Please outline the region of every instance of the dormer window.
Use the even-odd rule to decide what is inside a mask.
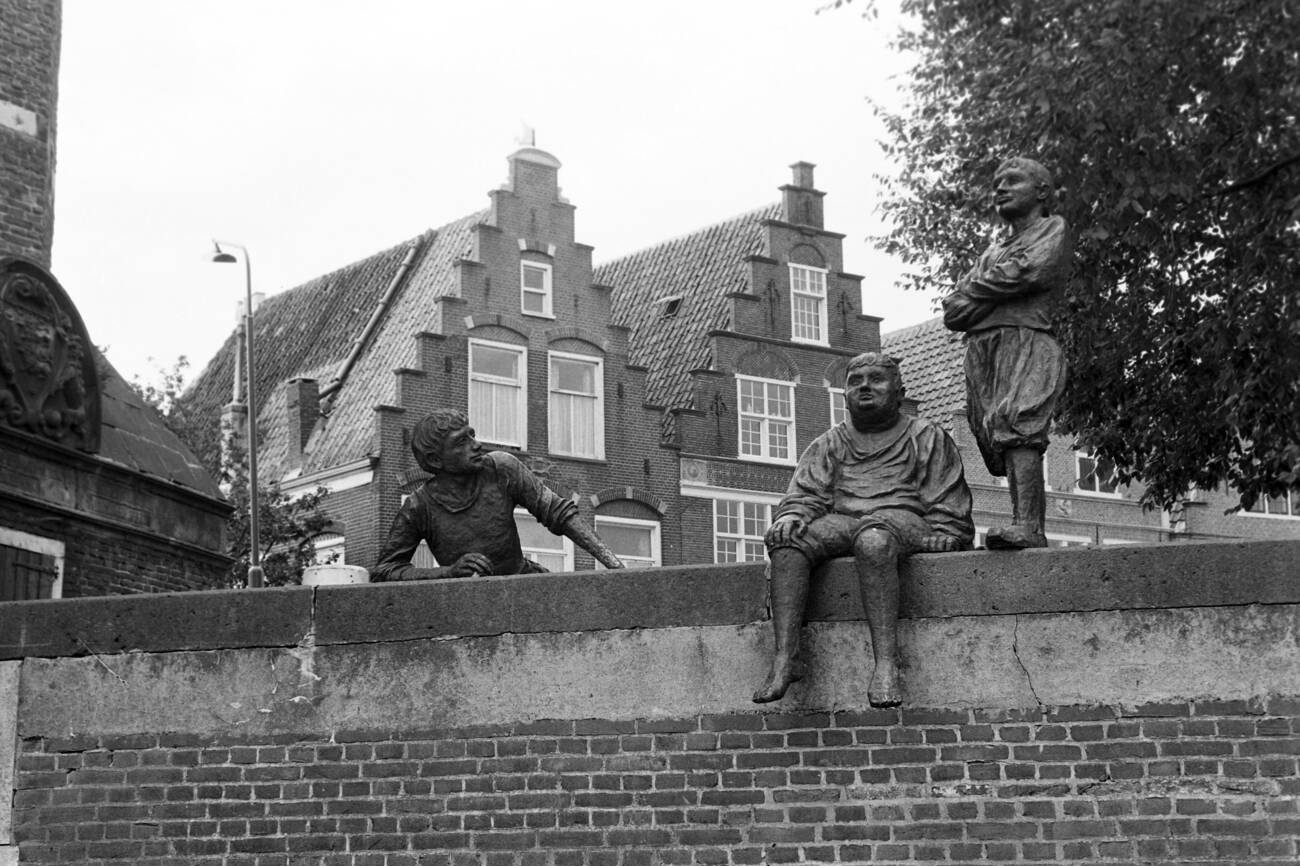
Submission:
[[[792,341],[828,345],[826,270],[809,266],[790,264],[791,332]]]
[[[672,318],[676,317],[682,304],[683,296],[679,294],[665,297],[659,300],[662,318]]]
[[[521,310],[524,314],[549,318],[553,318],[552,303],[552,270],[551,265],[533,261],[521,261]]]

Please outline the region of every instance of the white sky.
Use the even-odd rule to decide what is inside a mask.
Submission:
[[[896,23],[862,18],[860,3],[815,15],[826,0],[669,0],[631,5],[609,0],[428,0],[226,0],[219,4],[150,0],[64,0],[53,271],[78,305],[91,336],[126,377],[150,380],[184,353],[197,373],[229,334],[243,290],[243,267],[210,263],[211,237],[236,241],[250,248],[254,289],[271,295],[487,205],[487,192],[506,181],[507,159],[525,122],[536,128],[538,145],[561,159],[561,189],[577,209],[577,234],[601,262],[776,200],[797,159],[817,163],[816,184],[826,192],[826,226],[845,235],[845,269],[864,275],[864,311],[883,316],[888,331],[931,316],[929,296],[893,287],[899,268],[864,240],[877,229],[874,174],[883,168],[875,141],[882,135],[865,97],[889,100],[905,63],[886,46]]]

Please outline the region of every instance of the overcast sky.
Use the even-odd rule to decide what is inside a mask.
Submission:
[[[502,184],[523,123],[535,127],[537,145],[560,158],[563,194],[577,207],[577,240],[593,245],[599,263],[776,200],[795,160],[816,162],[816,185],[826,192],[826,226],[845,235],[845,269],[864,275],[864,311],[884,317],[887,331],[931,316],[931,297],[894,288],[898,267],[865,240],[877,230],[875,174],[883,169],[875,142],[881,135],[866,97],[891,101],[905,63],[887,48],[895,20],[862,18],[859,4],[815,14],[827,0],[668,0],[638,5],[600,0],[405,2],[394,0],[226,0],[219,4],[150,0],[65,0],[59,103],[53,270],[79,307],[92,339],[127,378],[157,379],[156,370],[187,354],[196,374],[230,332],[243,290],[242,267],[210,263],[211,237],[242,242],[251,252],[254,290],[274,294],[487,205],[487,191]]]

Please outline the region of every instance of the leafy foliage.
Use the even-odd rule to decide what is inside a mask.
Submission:
[[[1058,411],[1057,426],[1114,463],[1122,481],[1145,481],[1145,503],[1171,506],[1193,486],[1211,488],[1224,481],[1240,492],[1243,505],[1300,486],[1300,99],[1300,5],[1292,0],[1048,0],[992,3],[981,0],[902,0],[917,26],[901,33],[896,46],[916,56],[907,105],[899,114],[880,110],[890,138],[882,145],[899,170],[882,181],[891,231],[876,243],[911,265],[910,284],[933,293],[955,282],[988,243],[993,215],[987,190],[998,162],[1013,154],[1036,158],[1057,173],[1060,211],[1076,232],[1076,268],[1059,332],[1070,363],[1070,384]]]
[[[234,510],[227,522],[226,553],[235,560],[227,577],[227,587],[244,587],[251,557],[248,484],[246,452],[238,443],[231,446],[226,461],[222,460],[221,435],[218,423],[193,410],[184,394],[185,376],[190,363],[182,355],[170,369],[160,369],[157,383],[142,383],[138,377],[130,384],[145,402],[159,411],[167,427],[189,447],[213,476],[220,480]],[[321,505],[327,491],[323,489],[292,499],[273,482],[268,488],[259,484],[259,553],[266,586],[299,584],[304,569],[315,562],[314,538],[329,528],[330,518]]]

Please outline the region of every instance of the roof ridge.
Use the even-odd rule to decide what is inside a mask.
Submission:
[[[773,202],[709,224],[634,250],[594,265],[593,271],[616,265],[626,260],[678,243],[683,242],[736,223],[746,222],[770,211],[778,210],[781,206],[780,202]]]
[[[434,227],[428,228],[417,234],[333,269],[267,298],[265,303],[287,296],[296,291],[313,285],[322,283],[338,275],[378,258],[389,255],[402,248],[406,248],[415,243],[423,244],[455,226],[470,220],[480,220],[491,212],[487,209],[480,209]]]
[[[926,320],[892,331],[886,332],[881,334],[882,343],[886,338],[899,339],[904,339],[933,329],[933,326],[938,323],[942,323],[943,315],[937,315]]]

